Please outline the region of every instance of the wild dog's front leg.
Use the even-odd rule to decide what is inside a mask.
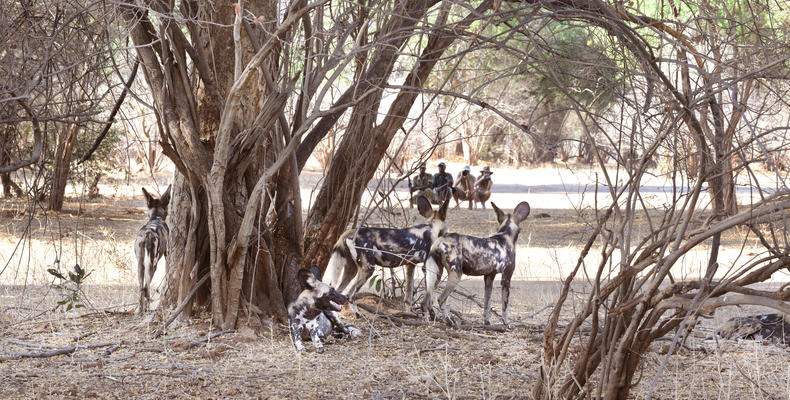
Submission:
[[[492,273],[484,277],[484,282],[485,286],[484,293],[484,305],[483,316],[485,325],[490,325],[490,314],[491,306],[490,302],[493,286],[493,282],[497,273]]]
[[[323,352],[323,345],[321,339],[321,330],[319,325],[318,318],[308,321],[305,325],[305,327],[308,331],[313,345],[317,352]]]
[[[290,326],[293,340],[295,347],[297,351],[303,351],[305,348],[302,342],[302,337],[304,326],[302,322],[292,318],[290,322]]]
[[[340,322],[334,312],[328,311],[324,311],[324,315],[325,315],[332,325],[334,330],[338,331],[352,338],[356,338],[362,335],[362,332],[354,326],[347,326]]]

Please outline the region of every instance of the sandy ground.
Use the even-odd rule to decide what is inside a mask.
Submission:
[[[325,353],[295,351],[284,326],[257,320],[257,331],[247,328],[197,343],[212,329],[209,317],[202,311],[188,324],[174,327],[161,337],[153,334],[161,323],[161,311],[144,317],[129,313],[136,300],[136,278],[132,268],[132,239],[145,218],[139,186],[166,188],[167,173],[157,177],[158,186],[150,185],[150,178],[109,180],[101,189],[104,198],[87,203],[72,195],[62,213],[24,212],[28,205],[14,201],[0,201],[0,357],[0,398],[249,398],[528,398],[540,360],[542,329],[563,278],[573,266],[594,219],[595,171],[571,172],[563,167],[529,170],[494,169],[495,188],[492,199],[503,208],[511,208],[524,199],[532,204],[532,215],[549,214],[543,218],[530,218],[523,223],[517,251],[517,269],[512,291],[511,316],[517,327],[505,332],[482,329],[452,330],[443,325],[411,327],[372,314],[351,322],[365,333],[355,340],[330,340]],[[732,316],[760,312],[755,307],[720,311],[699,325],[688,348],[670,357],[662,353],[665,343],[657,342],[647,355],[633,397],[642,398],[652,389],[656,398],[790,398],[790,369],[788,349],[751,341],[741,342],[707,340],[721,322]],[[46,268],[72,266],[76,262],[91,273],[81,295],[86,307],[75,311],[52,310],[64,294],[48,285],[53,281]],[[498,229],[492,210],[468,210],[462,207],[449,212],[449,230],[486,237]],[[410,224],[421,218],[404,203],[406,190],[401,184],[389,198],[393,206],[384,214],[372,213],[366,223]],[[741,250],[743,231],[724,238],[723,265],[740,266],[757,244],[747,241]],[[704,248],[681,261],[673,274],[681,279],[697,277],[706,256]],[[453,297],[453,306],[469,324],[481,324],[480,307],[463,295]],[[663,177],[653,177],[645,191],[653,205],[660,206],[666,182]],[[302,195],[306,206],[322,176],[314,172],[305,174]],[[464,279],[461,292],[480,300],[483,291],[479,279]],[[14,354],[69,349],[73,351],[56,357],[15,359]],[[366,298],[370,305],[398,313],[397,305]],[[588,294],[582,280],[574,285],[573,298]],[[766,285],[778,286],[790,277],[783,271]],[[652,380],[661,363],[666,363],[662,378],[653,385]],[[501,308],[497,281],[493,301],[495,311]],[[378,197],[367,194],[363,199],[363,207]],[[161,280],[165,268],[161,264],[155,280]],[[461,167],[451,163],[448,169],[453,173]],[[752,193],[738,192],[744,202]],[[595,265],[597,259],[592,255],[587,265]],[[599,194],[609,189],[599,184]]]

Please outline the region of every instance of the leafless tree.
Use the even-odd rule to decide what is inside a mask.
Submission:
[[[96,131],[105,124],[103,118],[114,93],[114,82],[118,82],[112,68],[113,42],[117,37],[108,21],[104,3],[99,1],[64,0],[55,2],[20,1],[3,3],[0,24],[2,40],[7,46],[0,50],[0,67],[2,74],[0,85],[0,123],[3,127],[2,168],[8,172],[27,166],[47,169],[44,192],[48,195],[48,209],[61,210],[74,150],[78,141],[91,142]],[[23,144],[32,131],[32,112],[41,123],[42,135],[33,139],[40,151],[27,158],[16,151],[30,148]],[[9,176],[4,175],[4,186],[14,186]],[[19,107],[19,102],[25,102],[25,107]],[[21,113],[27,107],[31,113]]]
[[[564,286],[544,333],[540,379],[533,388],[535,398],[567,398],[578,397],[627,398],[644,352],[655,339],[674,332],[673,349],[682,343],[699,315],[727,305],[760,305],[784,312],[790,311],[790,292],[753,289],[749,285],[769,279],[773,273],[790,265],[784,221],[790,200],[785,180],[774,165],[776,177],[773,187],[767,189],[752,166],[772,159],[769,142],[788,133],[786,97],[789,59],[773,49],[788,49],[787,26],[761,18],[777,6],[771,2],[737,2],[722,9],[704,2],[676,4],[671,1],[655,9],[643,10],[634,4],[608,3],[591,0],[527,4],[509,3],[518,13],[521,35],[532,43],[532,54],[545,62],[555,58],[551,46],[544,46],[547,23],[529,19],[536,15],[569,24],[584,26],[593,34],[603,33],[615,39],[609,53],[617,60],[618,73],[628,78],[607,89],[618,104],[613,111],[600,113],[574,95],[575,87],[550,67],[542,72],[570,102],[570,111],[583,120],[593,114],[598,133],[581,126],[609,189],[607,205],[598,209],[591,234]],[[647,179],[647,167],[657,154],[672,155],[675,160],[667,171],[673,186],[660,213],[651,209],[641,189]],[[740,227],[745,227],[764,245],[764,253],[752,259],[721,262],[719,255],[724,233],[733,234]],[[673,267],[691,251],[706,251],[708,260],[701,278],[688,281],[673,275]],[[590,289],[578,303],[571,295],[573,280],[584,280]],[[735,198],[735,181],[738,176],[752,191],[753,197]],[[648,232],[640,232],[635,224],[637,216],[647,220]],[[560,328],[560,316],[572,314],[568,324]],[[603,161],[607,151],[617,163],[613,166]],[[617,183],[615,176],[625,176],[625,183]],[[598,261],[589,260],[592,253],[601,255]],[[649,383],[655,388],[660,372]],[[772,119],[776,112],[786,116]]]
[[[154,98],[157,115],[166,134],[161,144],[179,170],[174,187],[173,244],[168,261],[169,295],[164,304],[184,304],[187,313],[193,301],[189,295],[197,281],[211,283],[195,296],[210,303],[215,324],[231,328],[237,323],[239,312],[282,318],[286,301],[294,297],[298,289],[295,274],[301,265],[325,264],[332,246],[356,211],[364,190],[396,133],[401,127],[430,72],[447,47],[457,38],[448,27],[462,29],[482,17],[492,3],[486,1],[474,9],[464,4],[419,0],[393,3],[344,2],[240,3],[235,6],[198,1],[180,2],[177,10],[162,2],[143,7],[131,2],[120,6]],[[302,221],[298,176],[308,157],[340,120],[346,127],[306,221]],[[403,84],[382,120],[378,121],[384,91],[397,63],[410,59]],[[462,16],[450,20],[448,10],[457,7]],[[426,41],[417,47],[409,41],[420,37]],[[330,105],[328,93],[338,93]]]

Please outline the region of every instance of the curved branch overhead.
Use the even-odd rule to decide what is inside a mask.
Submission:
[[[111,128],[117,113],[120,109],[132,84],[136,77],[139,65],[139,60],[136,60],[133,66],[129,77],[126,82],[123,90],[110,113],[104,128],[91,146],[76,164],[81,164],[89,159],[98,148]]]
[[[43,135],[41,131],[38,117],[35,112],[28,103],[27,98],[10,93],[27,113],[30,118],[32,125],[34,137],[34,142],[32,152],[28,158],[16,161],[8,165],[0,166],[0,173],[8,173],[28,166],[38,162],[41,157],[43,146]]]

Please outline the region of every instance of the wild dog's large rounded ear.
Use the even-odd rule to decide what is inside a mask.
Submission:
[[[146,204],[150,207],[154,199],[153,198],[146,190],[145,188],[142,188],[142,191],[146,200]]]
[[[161,197],[161,202],[166,206],[169,202],[171,194],[170,195],[171,187],[173,185],[168,185],[167,189]]]
[[[450,197],[448,197],[448,199],[443,203],[438,212],[438,217],[440,221],[445,221],[447,212],[448,206],[450,202]]]
[[[513,218],[515,219],[515,223],[518,224],[527,218],[530,213],[531,209],[527,202],[522,202],[517,205],[514,211]]]
[[[298,276],[300,284],[303,289],[315,289],[315,278],[309,270],[303,268],[298,271]]]
[[[313,264],[310,269],[311,274],[315,277],[316,280],[322,280],[322,273],[319,267],[320,266]]]
[[[429,219],[433,217],[433,210],[429,200],[424,196],[419,196],[416,200],[419,213],[424,217]]]
[[[491,205],[495,212],[497,217],[498,222],[501,224],[504,220],[506,216],[504,212],[499,209],[495,204],[496,203],[491,202]]]

